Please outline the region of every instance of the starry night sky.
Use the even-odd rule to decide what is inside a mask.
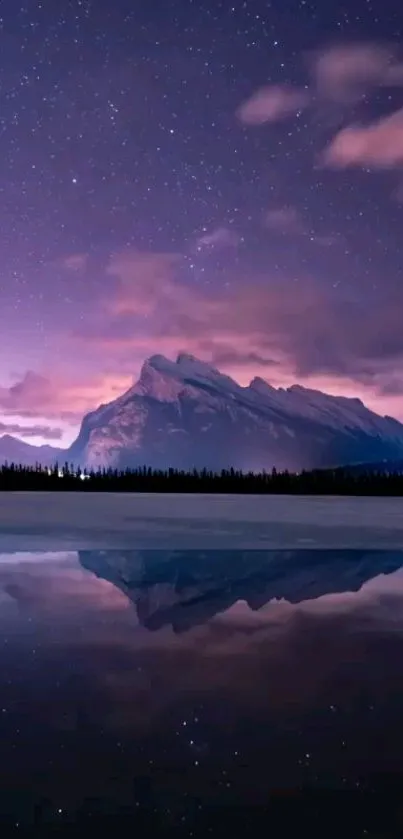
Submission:
[[[257,374],[279,387],[297,382],[336,393],[360,396],[371,408],[403,418],[403,18],[400,0],[288,0],[223,2],[212,0],[3,0],[0,9],[1,48],[0,79],[1,304],[0,433],[9,432],[35,443],[68,444],[75,436],[83,413],[120,394],[138,375],[143,359],[157,351],[173,358],[183,349],[211,362],[244,384]]]

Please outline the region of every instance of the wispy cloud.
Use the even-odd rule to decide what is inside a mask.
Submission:
[[[295,207],[289,206],[285,206],[279,208],[271,209],[267,211],[264,217],[264,223],[266,227],[280,233],[302,235],[307,231],[300,213]]]
[[[196,249],[211,248],[222,248],[235,247],[239,244],[240,236],[233,230],[227,227],[222,226],[214,228],[209,232],[205,232],[196,239]]]
[[[27,426],[16,423],[6,423],[0,422],[0,435],[6,434],[17,435],[20,437],[29,439],[30,438],[42,437],[43,439],[55,441],[56,440],[61,440],[63,433],[62,429],[58,428],[53,428],[49,426],[38,425],[32,426]]]
[[[324,247],[328,247],[334,244],[338,241],[338,237],[328,234],[319,234],[307,223],[299,210],[295,207],[289,205],[283,207],[271,209],[267,211],[264,217],[264,223],[265,227],[281,235],[288,236],[294,236],[307,238],[311,242]]]
[[[233,347],[207,342],[201,345],[201,349],[207,351],[216,366],[225,368],[229,367],[234,368],[241,369],[245,367],[249,369],[254,366],[272,371],[279,366],[279,361],[267,355],[265,356],[253,351],[243,350],[238,350]]]
[[[335,45],[323,48],[315,53],[311,61],[311,68],[315,89],[322,98],[342,104],[352,104],[360,100],[370,88],[384,86],[398,86],[403,85],[403,63],[398,60],[395,47],[374,42],[354,43]]]
[[[183,258],[180,253],[162,253],[142,252],[134,250],[129,250],[113,255],[106,270],[108,275],[115,278],[117,284],[114,293],[105,299],[105,306],[111,315],[118,315],[131,314],[146,317],[153,312],[155,300],[159,299],[162,304],[166,305],[176,291],[173,285],[173,280],[176,268]]]
[[[82,253],[72,254],[63,258],[60,262],[61,267],[71,271],[77,272],[81,272],[86,270],[88,263],[88,254]]]
[[[243,103],[237,110],[237,116],[240,121],[245,124],[258,126],[267,123],[274,123],[282,120],[304,109],[309,103],[309,94],[307,90],[284,85],[268,85],[262,87],[252,94],[250,98]]]

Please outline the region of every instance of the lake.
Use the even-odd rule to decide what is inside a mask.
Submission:
[[[61,835],[103,827],[138,836],[244,836],[248,831],[271,836],[403,836],[403,550],[169,550],[159,549],[7,552],[0,555],[0,720],[1,752],[0,814],[7,831],[48,830]]]

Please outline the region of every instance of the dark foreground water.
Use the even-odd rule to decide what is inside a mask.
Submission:
[[[4,834],[87,835],[114,830],[119,835],[162,837],[168,836],[375,837],[403,836],[403,554],[398,552],[303,551],[234,551],[92,551],[52,554],[9,554],[0,556],[0,822]]]

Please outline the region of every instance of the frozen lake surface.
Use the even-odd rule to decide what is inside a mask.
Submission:
[[[395,498],[207,495],[82,493],[0,493],[0,550],[51,550],[111,548],[168,548],[172,549],[217,548],[267,549],[318,548],[403,548],[403,499]]]

